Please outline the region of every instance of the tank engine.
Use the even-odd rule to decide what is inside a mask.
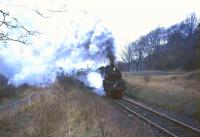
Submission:
[[[106,96],[117,99],[118,98],[122,98],[124,92],[126,88],[125,87],[125,82],[123,78],[122,80],[122,75],[120,71],[116,68],[114,64],[111,64],[111,65],[104,67],[103,67],[99,69],[104,78],[103,82],[103,86],[106,93]]]

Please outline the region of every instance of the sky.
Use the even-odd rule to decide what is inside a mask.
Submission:
[[[13,7],[24,7],[32,9],[36,9],[48,16],[48,10],[66,10],[70,13],[80,11],[84,11],[88,13],[95,18],[101,20],[105,27],[110,30],[113,34],[115,38],[115,42],[117,49],[117,57],[119,58],[121,52],[123,48],[128,42],[136,40],[140,36],[145,34],[159,26],[162,27],[168,27],[185,19],[192,12],[196,13],[197,17],[200,17],[200,0],[61,0],[57,1],[53,0],[0,0],[0,6],[10,10],[14,10]]]

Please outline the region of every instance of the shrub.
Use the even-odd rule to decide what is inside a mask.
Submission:
[[[8,84],[8,80],[5,76],[1,75],[0,76],[0,99],[6,97],[10,97],[14,95],[15,95],[16,88],[12,85],[10,84]]]

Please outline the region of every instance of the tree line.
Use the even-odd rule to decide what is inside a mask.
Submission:
[[[174,70],[179,69],[187,71],[200,68],[200,25],[195,13],[191,13],[189,17],[179,23],[178,23],[167,28],[159,27],[151,31],[147,34],[140,37],[136,40],[131,42],[126,46],[121,55],[122,62],[118,62],[118,67],[123,71],[129,71],[152,70]]]

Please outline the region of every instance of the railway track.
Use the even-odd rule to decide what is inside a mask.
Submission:
[[[155,137],[165,136],[174,137],[200,137],[200,130],[191,126],[176,120],[172,118],[158,112],[152,109],[142,105],[129,98],[125,97],[124,97],[120,100],[111,100],[116,104],[123,110],[127,111],[132,114],[147,122],[155,128],[159,130],[160,132],[154,134]]]

